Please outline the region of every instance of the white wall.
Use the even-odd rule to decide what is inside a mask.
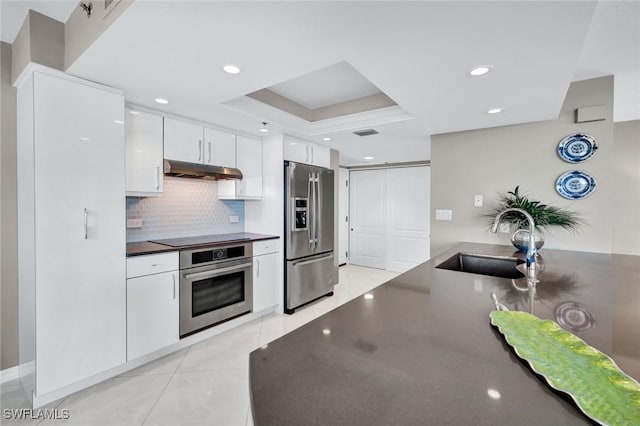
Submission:
[[[16,122],[16,90],[11,85],[11,45],[1,42],[0,72],[1,80],[1,105],[0,109],[1,125],[0,169],[1,173],[0,204],[0,257],[1,261],[0,270],[1,329],[0,350],[0,370],[16,366],[18,362],[18,292],[17,269],[17,165]]]
[[[614,253],[634,255],[640,255],[640,120],[614,123],[614,174],[615,186],[614,190],[615,198],[615,206],[613,210],[612,219],[614,223],[613,248]]]
[[[537,199],[581,213],[587,225],[574,234],[558,230],[547,235],[545,247],[562,249],[608,253],[612,251],[612,236],[614,216],[613,155],[613,76],[572,83],[559,116],[557,120],[438,135],[432,136],[431,254],[435,255],[462,241],[509,244],[509,234],[493,234],[489,232],[487,214],[498,195],[513,189],[517,185]],[[599,148],[595,156],[583,163],[571,164],[562,160],[556,153],[558,142],[566,136],[578,132],[587,132],[597,139]],[[569,201],[559,196],[555,190],[555,180],[564,172],[577,169],[589,172],[598,182],[594,193],[583,200]],[[607,114],[604,121],[576,124],[574,120],[575,108],[603,104]],[[435,221],[435,209],[453,209],[453,221]],[[473,208],[473,199],[476,194],[484,195],[484,208]],[[503,113],[508,114],[508,106]]]

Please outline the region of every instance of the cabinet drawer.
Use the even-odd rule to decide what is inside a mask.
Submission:
[[[135,256],[133,257],[127,258],[127,278],[135,277],[165,272],[179,269],[179,254],[178,250],[173,252],[150,255]]]
[[[270,253],[274,253],[279,251],[279,239],[269,239],[271,240],[266,240],[253,242],[253,256],[257,256]]]

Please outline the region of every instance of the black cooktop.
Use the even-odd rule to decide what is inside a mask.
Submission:
[[[204,245],[222,243],[232,243],[248,241],[251,239],[244,233],[233,233],[229,234],[206,235],[202,236],[155,240],[151,241],[150,242],[178,248],[188,247],[198,245]]]

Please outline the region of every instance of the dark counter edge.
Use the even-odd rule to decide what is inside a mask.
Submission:
[[[139,242],[131,242],[126,244],[126,257],[132,257],[141,255],[156,254],[181,250],[179,248],[168,246],[147,241],[141,241]],[[201,244],[182,248],[182,249],[214,247],[224,245],[235,242],[251,242],[275,239],[279,239],[280,237],[276,235],[259,234],[251,233],[243,233],[247,237],[244,239],[232,239],[205,245]]]

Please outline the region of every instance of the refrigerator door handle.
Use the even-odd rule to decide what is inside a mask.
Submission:
[[[316,199],[314,203],[314,210],[315,208],[314,217],[315,222],[314,229],[315,234],[314,239],[314,249],[318,244],[318,234],[319,236],[318,229],[319,225],[318,216],[321,210],[320,203],[320,174],[321,173],[317,172],[315,178],[316,189],[315,194]]]
[[[313,177],[312,173],[309,173],[308,189],[307,196],[308,203],[307,208],[308,213],[307,216],[307,229],[309,244],[310,247],[313,247],[313,226],[315,218],[314,212],[310,204],[313,200],[314,187],[313,186]],[[310,221],[309,215],[313,216]]]
[[[326,259],[332,257],[333,257],[333,253],[329,253],[329,254],[324,255],[310,259],[306,259],[292,262],[291,265],[294,266],[303,266],[309,264],[315,263]]]

